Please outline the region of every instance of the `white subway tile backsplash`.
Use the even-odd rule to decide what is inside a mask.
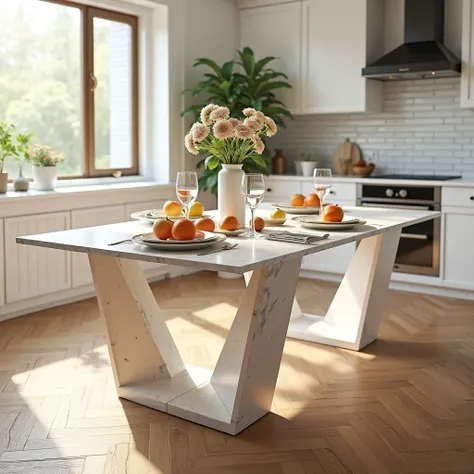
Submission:
[[[415,80],[388,83],[384,85],[384,109],[382,113],[374,114],[369,113],[296,116],[294,121],[287,121],[288,128],[280,131],[272,140],[272,147],[283,148],[286,156],[290,159],[298,159],[299,152],[313,150],[318,152],[318,160],[321,165],[330,166],[337,147],[345,138],[349,138],[358,144],[366,158],[373,160],[377,163],[377,169],[383,172],[396,171],[410,173],[441,173],[449,171],[472,175],[474,171],[474,110],[461,109],[459,105],[460,91],[460,78]]]

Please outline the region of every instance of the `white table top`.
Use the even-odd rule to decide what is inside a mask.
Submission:
[[[198,251],[162,251],[150,249],[140,245],[127,243],[115,246],[110,246],[107,244],[130,238],[134,235],[151,231],[151,225],[137,221],[86,228],[17,237],[17,243],[84,253],[96,253],[115,257],[190,267],[197,267],[204,270],[213,270],[234,273],[242,273],[277,263],[287,259],[299,258],[325,250],[357,241],[403,227],[432,219],[442,215],[438,212],[358,207],[344,208],[347,216],[358,217],[367,221],[367,225],[360,227],[354,231],[329,231],[330,237],[326,240],[307,245],[277,242],[264,239],[253,240],[227,237],[230,242],[238,242],[238,248],[205,256],[197,256]],[[270,228],[274,230],[291,230],[320,235],[325,232],[299,228],[292,220],[289,214],[285,226]]]

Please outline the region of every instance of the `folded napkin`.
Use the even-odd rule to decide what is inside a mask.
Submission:
[[[330,235],[327,233],[323,235],[308,234],[300,233],[293,233],[286,231],[281,232],[270,232],[266,234],[266,239],[269,240],[285,242],[291,243],[312,244],[321,240],[326,240]]]

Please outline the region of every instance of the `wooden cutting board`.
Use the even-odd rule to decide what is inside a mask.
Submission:
[[[356,164],[361,158],[360,150],[356,144],[351,142],[350,139],[346,139],[336,150],[333,161],[335,170],[338,174],[347,175],[352,175],[352,165]]]

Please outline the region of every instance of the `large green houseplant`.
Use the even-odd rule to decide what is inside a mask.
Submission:
[[[193,96],[203,96],[208,100],[192,105],[181,114],[185,116],[190,116],[194,122],[199,120],[200,112],[206,105],[211,103],[228,108],[231,116],[243,118],[242,111],[248,108],[253,108],[274,120],[278,126],[285,127],[284,117],[293,117],[285,104],[277,98],[276,93],[279,89],[292,87],[287,81],[287,76],[283,73],[270,68],[269,64],[277,58],[267,57],[257,60],[251,48],[247,47],[238,52],[237,58],[227,62],[220,66],[211,59],[201,58],[196,60],[194,67],[206,67],[209,71],[204,74],[204,79],[191,90]],[[221,166],[213,168],[206,165],[210,162],[207,155],[197,163],[197,167],[203,169],[199,182],[200,188],[204,190],[209,190],[217,196],[217,175]],[[266,165],[252,160],[247,160],[244,165],[244,171],[249,172],[260,172],[267,173],[269,158],[268,154],[263,155]]]

